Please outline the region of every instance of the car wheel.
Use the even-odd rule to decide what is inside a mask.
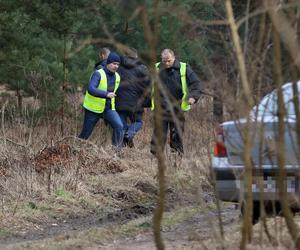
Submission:
[[[252,218],[252,224],[256,224],[258,221],[260,217],[260,202],[258,201],[253,201],[253,205]],[[243,201],[241,207],[241,213],[244,217],[245,205],[245,201]]]

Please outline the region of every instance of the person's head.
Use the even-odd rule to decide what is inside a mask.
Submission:
[[[108,58],[110,51],[107,47],[103,47],[105,48],[101,48],[99,52],[99,56],[100,60],[104,60]]]
[[[125,53],[125,55],[131,58],[135,58],[134,59],[138,58],[138,53],[136,49],[131,47],[129,49],[128,47]]]
[[[117,53],[113,52],[110,52],[108,56],[106,66],[108,70],[112,72],[116,72],[119,67],[121,61],[120,57]]]
[[[170,49],[164,49],[161,53],[161,61],[167,69],[168,68],[169,68],[173,66],[175,60],[175,56],[174,52]]]

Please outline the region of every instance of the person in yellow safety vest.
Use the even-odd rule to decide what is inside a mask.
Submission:
[[[185,119],[184,112],[190,110],[191,106],[197,102],[201,94],[202,86],[198,77],[196,74],[188,64],[181,62],[175,58],[174,52],[170,49],[164,49],[161,53],[161,62],[157,63],[156,66],[160,80],[159,83],[161,105],[162,117],[161,121],[162,131],[162,136],[161,140],[162,144],[162,149],[164,149],[167,139],[168,129],[170,132],[170,146],[172,151],[181,155],[184,153],[183,144],[183,136]],[[151,153],[156,155],[158,142],[157,137],[158,131],[154,130],[151,142]],[[154,90],[152,88],[152,102],[151,109],[155,111]]]
[[[119,67],[120,63],[120,57],[116,52],[111,52],[108,57],[106,65],[102,68],[95,71],[91,77],[90,81],[88,85],[83,104],[85,114],[84,119],[83,127],[81,132],[78,138],[84,139],[88,139],[92,132],[96,124],[100,118],[104,119],[113,129],[112,141],[112,145],[119,149],[122,147],[124,134],[123,129],[123,124],[115,108],[115,102],[116,92],[119,86],[120,82],[120,75],[116,72]]]

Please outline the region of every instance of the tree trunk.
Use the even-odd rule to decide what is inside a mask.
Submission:
[[[166,166],[163,148],[162,137],[162,129],[161,125],[162,115],[162,111],[160,107],[160,96],[158,75],[154,66],[156,61],[156,48],[158,32],[159,16],[159,10],[158,6],[159,0],[155,0],[153,4],[153,15],[155,16],[155,20],[152,27],[150,26],[149,17],[146,10],[146,7],[142,5],[141,7],[141,17],[143,22],[144,30],[144,34],[147,42],[150,49],[149,51],[150,61],[151,65],[153,65],[150,69],[150,71],[153,81],[155,103],[156,103],[154,115],[154,131],[156,131],[155,137],[157,138],[156,149],[156,156],[158,163],[158,175],[157,175],[159,187],[159,195],[157,201],[157,205],[153,217],[153,230],[155,245],[158,250],[164,250],[165,246],[163,240],[161,236],[161,225],[164,211],[165,201],[165,174]]]
[[[65,96],[67,72],[66,68],[67,66],[67,61],[66,63],[67,57],[67,48],[66,50],[67,42],[67,36],[65,33],[63,37],[64,41],[64,47],[63,64],[63,75],[62,92],[61,109],[61,113],[60,111],[61,117],[61,135],[63,138],[64,134],[64,120],[65,112],[64,108],[65,104]]]
[[[251,151],[252,139],[251,141],[250,124],[248,117],[244,137],[244,151],[243,156],[245,164],[244,183],[245,189],[245,203],[243,224],[242,233],[242,239],[240,245],[240,249],[246,249],[246,244],[251,241],[252,235],[252,213],[253,209],[252,186],[252,172]],[[247,107],[247,112],[248,114],[250,109],[253,105],[253,101],[251,93],[251,88],[248,79],[246,68],[245,61],[240,43],[240,39],[234,17],[231,0],[226,0],[225,3],[226,10],[228,22],[231,30],[232,38],[238,62],[239,73],[240,73],[242,84],[243,95],[246,101]]]
[[[281,87],[283,81],[281,71],[281,51],[280,40],[278,32],[274,26],[273,31],[274,55],[274,80],[277,86],[278,90],[278,127],[277,150],[277,157],[279,172],[277,183],[278,185],[280,201],[282,209],[283,215],[285,219],[288,229],[291,235],[297,249],[300,249],[300,244],[299,231],[297,226],[293,220],[293,216],[290,209],[288,196],[287,192],[285,164],[285,140],[284,142],[285,126],[284,117],[286,112],[285,111],[282,89]]]

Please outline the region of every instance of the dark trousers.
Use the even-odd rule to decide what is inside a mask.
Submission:
[[[123,143],[123,138],[124,134],[123,129],[123,124],[118,114],[115,110],[108,109],[106,110],[102,113],[95,113],[90,111],[86,109],[84,109],[85,113],[84,117],[84,121],[82,130],[79,136],[79,138],[84,139],[88,139],[92,132],[96,124],[100,118],[104,119],[112,128],[113,129],[112,140],[112,145],[118,147],[122,147]]]
[[[129,140],[133,140],[133,139],[135,135],[141,128],[143,124],[142,116],[142,112],[135,113],[127,111],[118,111],[120,117],[123,124],[124,134],[124,138],[128,139]]]
[[[170,119],[163,118],[161,123],[162,129],[162,138],[161,138],[163,149],[164,149],[167,140],[168,130],[169,132],[170,146],[172,151],[174,151],[182,155],[184,153],[183,146],[183,139],[184,127],[185,119],[183,114],[181,114],[177,117]],[[154,130],[151,142],[151,152],[152,154],[156,154],[157,150],[157,143],[158,141],[156,137],[158,132]]]

